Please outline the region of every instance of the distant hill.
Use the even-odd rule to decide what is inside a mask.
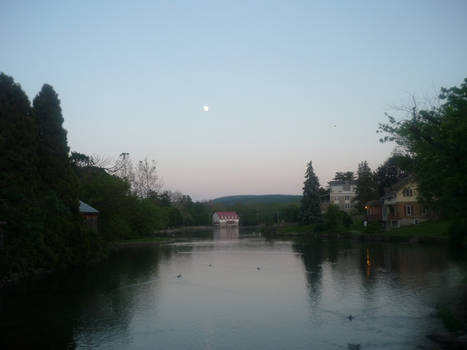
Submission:
[[[212,200],[211,202],[216,203],[228,205],[241,204],[268,204],[277,203],[281,204],[294,203],[298,203],[302,197],[298,195],[288,195],[272,194],[267,195],[240,195],[220,197]]]

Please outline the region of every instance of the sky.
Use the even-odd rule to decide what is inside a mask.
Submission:
[[[467,1],[395,1],[85,1],[42,1],[2,0],[0,4],[0,70],[16,80],[32,100],[44,83],[51,84],[59,95],[71,151],[115,159],[123,152],[128,152],[134,162],[145,158],[156,161],[164,189],[181,191],[198,200],[238,194],[301,194],[306,164],[310,160],[323,187],[337,171],[356,171],[359,161],[367,160],[373,170],[391,155],[394,145],[379,143],[378,124],[387,121],[386,112],[402,118],[399,107],[410,106],[412,94],[422,102],[436,97],[440,87],[458,86],[467,76]]]

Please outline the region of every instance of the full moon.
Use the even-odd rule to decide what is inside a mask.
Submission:
[[[209,106],[205,105],[204,104],[203,109],[206,113],[207,112],[209,111]]]

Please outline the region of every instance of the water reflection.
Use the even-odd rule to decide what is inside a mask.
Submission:
[[[287,348],[345,349],[349,343],[362,344],[362,349],[412,349],[418,346],[430,346],[425,336],[431,330],[440,326],[439,321],[429,315],[440,300],[458,299],[466,268],[450,260],[447,249],[438,247],[380,244],[368,244],[347,240],[266,241],[256,235],[240,232],[238,228],[214,229],[199,239],[159,247],[131,248],[117,252],[105,263],[90,269],[51,276],[44,280],[23,284],[0,297],[0,325],[3,336],[0,341],[0,348],[26,347],[31,345],[54,348],[130,349],[134,348],[191,349]]]
[[[234,240],[238,239],[240,235],[238,226],[219,226],[214,228],[213,235],[214,240]]]
[[[441,327],[436,319],[430,316],[438,303],[456,300],[460,295],[458,288],[465,274],[465,270],[448,262],[447,249],[439,247],[382,244],[362,244],[350,241],[325,241],[313,240],[294,244],[294,250],[300,253],[306,272],[310,305],[314,327],[321,328],[323,323],[341,324],[340,334],[349,341],[376,347],[403,348],[410,348],[425,343],[424,335],[432,328]]]
[[[55,348],[74,348],[77,340],[83,344],[99,345],[94,335],[103,331],[108,332],[107,336],[111,337],[117,334],[126,338],[128,324],[134,312],[134,301],[143,293],[147,285],[157,283],[157,276],[161,255],[159,250],[144,251],[128,249],[112,255],[107,263],[88,269],[55,274],[42,280],[22,283],[13,289],[7,291],[1,296],[0,323],[4,331],[0,341],[10,346],[21,347],[33,344],[46,347],[53,343]]]

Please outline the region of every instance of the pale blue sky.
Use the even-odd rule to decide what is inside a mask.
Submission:
[[[156,160],[166,189],[183,191],[196,199],[206,199],[228,194],[301,193],[306,162],[311,160],[322,185],[326,185],[336,171],[356,170],[359,161],[368,160],[372,169],[389,157],[393,145],[379,145],[376,130],[379,122],[385,122],[384,112],[394,112],[393,106],[408,104],[412,93],[421,98],[435,96],[440,86],[458,86],[467,75],[467,1],[119,1],[4,1],[0,1],[0,70],[14,77],[32,99],[44,82],[51,84],[60,95],[70,149],[84,153],[115,157],[122,152],[129,152],[134,160],[145,158]],[[210,105],[210,112],[201,111],[204,104]]]

